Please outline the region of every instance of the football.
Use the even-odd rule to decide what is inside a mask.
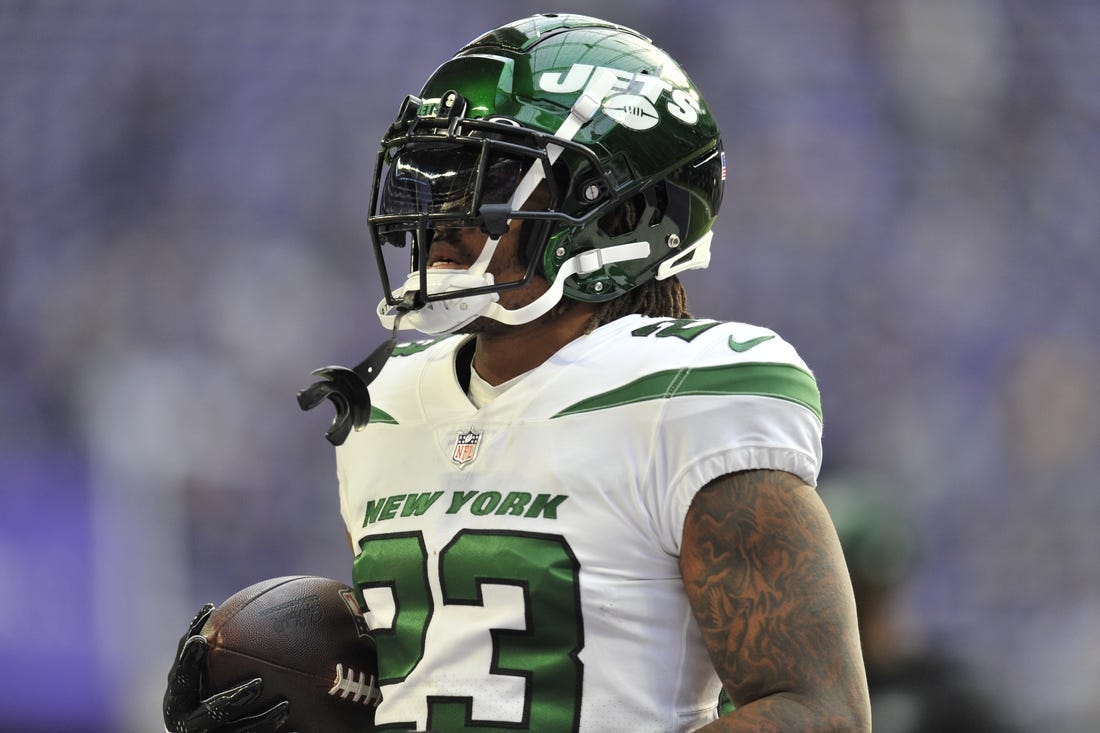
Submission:
[[[273,704],[281,700],[289,701],[288,729],[301,733],[360,733],[373,727],[374,707],[381,698],[377,685],[377,661],[374,642],[351,587],[334,580],[313,576],[292,576],[265,580],[236,592],[215,609],[201,631],[208,643],[207,674],[214,691],[223,691],[259,676],[263,681],[262,701]]]

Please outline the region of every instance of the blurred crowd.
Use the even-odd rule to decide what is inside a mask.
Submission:
[[[364,223],[378,140],[403,98],[460,45],[495,26],[537,11],[579,11],[636,27],[678,58],[701,89],[723,130],[730,173],[710,270],[684,276],[696,315],[766,324],[794,343],[816,372],[824,399],[826,459],[821,492],[873,475],[873,492],[906,518],[906,572],[896,589],[890,635],[957,661],[974,693],[1019,730],[1067,733],[1096,729],[1100,716],[1100,467],[1100,31],[1100,3],[1090,0],[562,0],[557,3],[307,0],[0,0],[0,549],[0,733],[138,733],[158,729],[163,677],[192,611],[261,578],[298,573],[351,576],[323,410],[301,413],[293,397],[320,365],[355,363],[385,337],[372,312],[380,294]]]

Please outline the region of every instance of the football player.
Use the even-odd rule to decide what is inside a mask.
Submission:
[[[852,590],[835,530],[814,489],[821,462],[822,407],[813,374],[791,345],[766,327],[691,317],[677,273],[707,266],[726,170],[717,124],[703,98],[680,66],[647,38],[628,28],[588,17],[544,14],[514,22],[476,38],[438,68],[416,96],[407,97],[382,142],[368,222],[384,287],[378,316],[395,331],[412,328],[432,337],[393,348],[392,340],[354,370],[330,369],[299,397],[306,408],[329,397],[339,410],[329,437],[337,446],[340,506],[354,555],[354,578],[377,644],[382,701],[375,713],[377,730],[493,731],[868,731],[871,723]],[[207,699],[178,681],[201,660],[201,649],[178,658],[166,700],[171,731],[198,731],[182,722],[198,713],[204,730],[278,730],[280,709],[255,710],[244,693]],[[717,718],[716,701],[724,688],[734,710]]]

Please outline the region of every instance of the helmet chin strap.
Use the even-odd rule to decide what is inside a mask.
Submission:
[[[399,306],[389,306],[385,298],[378,304],[377,315],[386,328],[414,329],[429,335],[454,332],[478,318],[484,316],[508,325],[518,325],[532,321],[549,311],[562,297],[565,279],[572,275],[592,272],[607,264],[648,257],[650,249],[648,242],[634,242],[579,254],[564,262],[549,290],[528,305],[512,310],[499,306],[499,293],[488,293],[429,302],[415,310],[404,310]],[[438,269],[424,272],[428,294],[433,296],[478,287],[492,286],[496,282],[487,269],[500,241],[499,237],[487,237],[481,252],[473,264],[465,270]],[[585,123],[595,114],[609,89],[596,89],[580,96],[554,135],[570,141]],[[516,210],[526,202],[546,176],[542,160],[536,160],[515,189],[509,203],[511,209]],[[399,300],[407,293],[420,290],[420,270],[413,270],[399,289],[391,295]],[[564,149],[549,143],[546,148],[548,162],[552,165]],[[609,77],[607,85],[615,81]]]
[[[649,257],[650,245],[647,241],[637,241],[579,253],[563,263],[549,289],[529,304],[512,310],[505,309],[496,302],[487,303],[482,315],[507,325],[517,325],[530,322],[545,314],[561,300],[566,279],[574,274],[585,274],[596,271],[608,264]]]
[[[563,263],[549,289],[529,304],[515,309],[507,309],[499,305],[499,293],[490,293],[429,302],[417,310],[403,312],[389,307],[385,299],[379,303],[378,316],[387,328],[411,328],[430,335],[453,332],[483,316],[507,325],[518,325],[530,322],[543,315],[561,300],[566,279],[573,275],[591,273],[613,263],[646,258],[650,252],[650,244],[644,240],[578,253]],[[426,274],[430,293],[435,294],[494,284],[493,275],[475,273],[470,270],[429,270]],[[395,295],[399,297],[409,290],[418,290],[420,286],[419,271],[414,271]]]

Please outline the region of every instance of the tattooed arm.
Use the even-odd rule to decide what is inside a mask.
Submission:
[[[706,731],[752,731],[756,733],[870,731],[870,713],[865,675],[860,650],[852,589],[834,527],[816,492],[795,476],[781,471],[754,470],[723,476],[697,493],[685,520],[680,566],[690,602],[716,670],[737,709],[702,729]]]

